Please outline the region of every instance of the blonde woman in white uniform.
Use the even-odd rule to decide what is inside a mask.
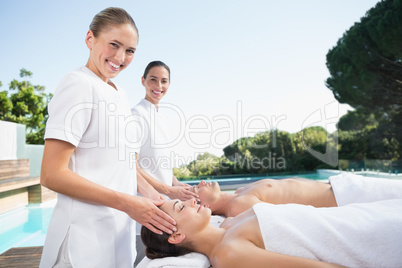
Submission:
[[[110,79],[115,77],[132,62],[138,41],[138,31],[132,18],[125,10],[118,8],[108,8],[95,15],[85,39],[86,44],[90,51],[89,58],[86,66],[67,74],[59,85],[49,106],[49,117],[46,128],[44,153],[42,163],[41,184],[58,193],[58,201],[54,210],[48,231],[41,261],[40,267],[132,267],[136,255],[134,220],[159,233],[155,228],[169,232],[176,230],[174,220],[166,214],[161,212],[157,207],[165,202],[164,198],[146,182],[138,178],[138,190],[144,197],[136,196],[137,183],[133,158],[137,150],[136,145],[127,140],[123,134],[127,133],[133,135],[136,130],[130,120],[131,113],[127,97],[123,89],[115,85]]]
[[[191,198],[198,198],[197,194],[190,190],[190,185],[179,182],[173,174],[172,168],[170,165],[170,161],[172,149],[167,147],[169,143],[169,127],[163,114],[163,110],[159,110],[159,103],[166,94],[170,85],[170,68],[164,63],[160,61],[153,61],[148,64],[144,72],[142,79],[142,83],[146,91],[146,96],[132,110],[133,116],[141,125],[142,133],[141,149],[138,157],[137,166],[137,176],[146,179],[156,190],[172,199],[177,198],[183,200],[187,200]]]

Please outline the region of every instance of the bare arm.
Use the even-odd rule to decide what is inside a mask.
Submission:
[[[187,187],[191,187],[191,185],[180,182],[176,177],[176,176],[173,175],[173,179],[172,182],[173,186],[178,186]]]
[[[80,176],[69,169],[68,164],[71,156],[76,147],[67,142],[54,139],[47,139],[45,144],[41,172],[41,184],[49,189],[81,201],[93,204],[110,207],[127,213],[130,217],[151,229],[153,225],[167,232],[175,229],[174,224],[174,220],[157,208],[155,201],[143,197],[135,196],[115,191],[92,182]],[[153,228],[153,231],[160,232]]]
[[[231,243],[221,247],[218,251],[214,258],[211,258],[211,262],[214,267],[226,268],[233,267],[251,267],[255,268],[280,267],[311,268],[326,268],[345,267],[337,264],[327,263],[315,260],[308,259],[276,253],[258,247],[250,241],[240,240],[242,241],[231,241]]]
[[[150,184],[144,178],[137,169],[137,191],[142,195],[156,201],[161,202],[160,206],[167,199],[162,195]]]
[[[193,198],[198,198],[198,195],[193,192],[189,190],[191,186],[185,186],[177,185],[176,187],[174,179],[178,182],[177,178],[173,175],[173,184],[174,186],[167,185],[156,179],[146,172],[138,165],[138,161],[137,162],[137,173],[143,177],[148,183],[160,193],[164,194],[170,198],[173,199],[187,200]],[[136,160],[138,160],[138,155],[136,153]]]
[[[155,189],[160,193],[167,195],[169,186],[152,177],[152,176],[143,170],[138,164],[138,154],[136,154],[136,158],[137,166],[136,164],[137,173],[137,177],[140,176],[145,180]]]

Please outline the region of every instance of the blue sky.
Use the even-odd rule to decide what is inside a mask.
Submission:
[[[330,76],[325,64],[327,51],[334,46],[340,37],[371,8],[375,6],[378,0],[309,0],[301,1],[291,0],[273,1],[269,0],[227,1],[220,0],[184,1],[179,0],[157,1],[44,1],[0,0],[0,31],[3,62],[0,68],[0,80],[3,84],[0,90],[5,90],[12,79],[19,79],[19,69],[25,68],[33,72],[31,83],[45,85],[47,92],[53,92],[61,78],[69,71],[86,64],[88,53],[84,40],[90,22],[95,14],[110,5],[124,8],[133,16],[140,33],[138,49],[131,65],[113,81],[126,89],[132,107],[146,95],[140,81],[145,66],[152,60],[162,60],[171,67],[171,85],[165,100],[167,117],[172,123],[172,137],[175,141],[175,153],[188,159],[201,152],[209,151],[219,156],[223,154],[222,149],[236,139],[269,128],[275,128],[293,133],[311,125],[321,125],[331,132],[335,130],[335,122],[351,107],[336,102],[330,90],[326,88],[324,81]]]

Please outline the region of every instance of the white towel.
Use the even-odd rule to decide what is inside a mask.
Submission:
[[[266,249],[278,253],[335,263],[349,267],[362,267],[369,268],[392,267],[402,267],[402,199],[394,199],[367,203],[352,204],[340,207],[330,208],[316,208],[294,204],[276,205],[261,203],[254,205],[254,210],[258,218],[261,231]]]
[[[192,268],[190,267],[199,268],[207,268],[211,266],[208,258],[204,255],[199,253],[194,252],[182,256],[176,257],[168,257],[156,259],[151,260],[146,257],[140,262],[137,268],[176,268],[180,267],[185,268]]]
[[[340,173],[342,174],[329,177],[329,181],[333,189],[338,206],[342,206],[353,203],[364,203],[390,199],[402,199],[402,180],[398,180],[381,178],[366,177],[347,172]]]

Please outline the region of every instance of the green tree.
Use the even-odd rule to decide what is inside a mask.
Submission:
[[[225,156],[234,164],[228,165],[229,169],[234,173],[255,173],[262,174],[266,173],[302,170],[313,170],[318,166],[324,166],[323,162],[316,158],[307,151],[306,146],[318,152],[325,153],[327,148],[327,142],[332,146],[338,145],[333,142],[333,138],[323,127],[311,127],[294,134],[290,134],[284,131],[275,130],[259,133],[252,137],[242,138],[237,140],[232,144],[223,149]]]
[[[3,120],[5,119],[7,115],[9,115],[13,106],[11,101],[8,97],[8,91],[6,90],[0,92],[0,119]],[[0,82],[0,88],[2,85],[1,80]]]
[[[184,178],[188,177],[193,176],[193,175],[189,169],[188,169],[185,165],[178,168],[173,168],[173,172],[174,176],[176,176],[178,178]]]
[[[340,103],[347,103],[353,107],[358,108],[363,108],[371,111],[373,108],[392,115],[400,112],[402,101],[402,18],[402,0],[385,0],[380,2],[373,8],[369,10],[359,23],[356,23],[338,40],[337,45],[330,50],[327,55],[327,66],[331,75],[326,81],[327,87],[332,90],[335,97]]]
[[[290,134],[284,131],[272,130],[257,134],[252,138],[251,138],[247,149],[249,152],[249,161],[252,161],[250,165],[251,167],[250,172],[255,173],[265,173],[285,171],[287,169],[293,166],[294,155],[292,142],[291,139]]]
[[[384,122],[377,127],[373,128],[367,127],[367,133],[368,131],[367,140],[367,148],[368,146],[366,158],[369,159],[395,160],[400,159],[402,155],[401,154],[401,140],[399,140],[390,133],[392,128],[390,127],[391,121],[384,120]]]
[[[32,73],[23,68],[20,71],[21,82],[15,79],[10,82],[9,87],[9,91],[4,91],[0,92],[0,120],[15,122],[26,125],[27,135],[27,143],[38,144],[43,144],[45,124],[48,116],[47,111],[47,105],[52,95],[44,93],[45,86],[35,85],[31,84],[28,79],[32,77]],[[7,95],[11,92],[10,97]]]
[[[220,158],[212,154],[206,152],[206,153],[198,155],[196,160],[192,161],[188,166],[188,168],[192,174],[196,176],[213,175],[217,175],[219,174],[220,166]]]
[[[356,131],[344,131],[340,130],[338,135],[340,144],[339,149],[339,159],[356,160],[363,160],[366,158],[368,149],[368,142],[369,130],[367,129]]]
[[[348,111],[345,115],[340,118],[338,124],[337,123],[338,130],[347,131],[357,131],[362,130],[366,127],[369,126],[376,127],[378,126],[381,115],[377,115],[373,113],[369,113],[369,114],[364,111],[358,109],[353,111]]]
[[[366,137],[366,156],[384,157],[388,155],[394,159],[398,154],[386,150],[393,150],[398,145],[397,151],[402,152],[402,34],[402,0],[383,0],[367,12],[360,22],[354,24],[338,41],[336,45],[327,53],[327,66],[331,76],[326,80],[326,84],[340,103],[347,103],[357,109],[355,114],[343,119],[339,122],[340,129],[359,130],[364,129],[364,124],[375,125],[384,131],[366,130],[367,137],[361,133],[356,134]],[[356,128],[351,127],[352,122],[356,122]],[[377,153],[371,152],[370,148],[374,149]],[[380,150],[380,144],[385,147]],[[358,123],[359,118],[363,121]]]
[[[333,137],[322,127],[310,127],[302,130],[292,135],[295,152],[294,169],[299,171],[306,170],[314,170],[319,167],[323,167],[328,166],[312,155],[306,148],[309,148],[315,151],[323,154],[326,153],[327,148],[327,144],[335,146],[332,141]]]
[[[253,138],[249,137],[244,137],[246,138],[241,138],[237,140],[228,146],[223,149],[224,155],[229,161],[233,163],[232,170],[233,174],[243,174],[254,171],[247,168],[248,164],[251,160],[251,154],[249,150],[255,144]]]

